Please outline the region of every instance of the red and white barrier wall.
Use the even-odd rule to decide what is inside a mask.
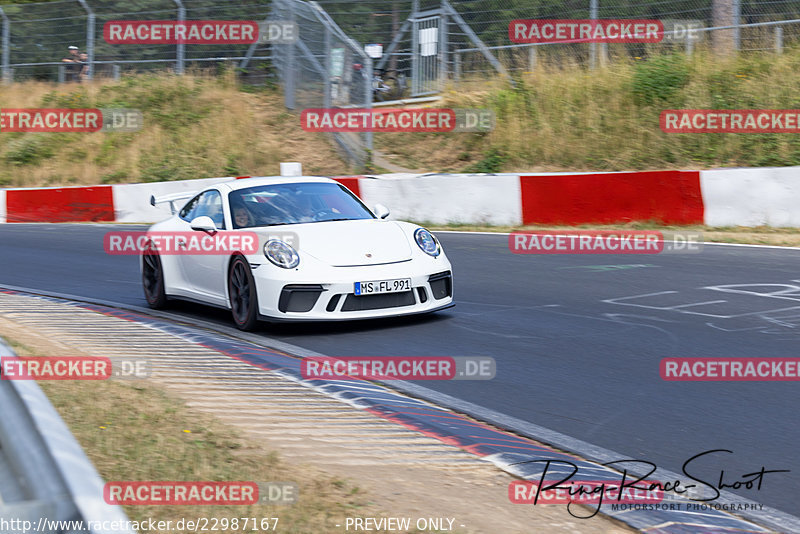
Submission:
[[[482,175],[456,174],[357,176],[335,178],[360,197],[370,208],[379,202],[390,208],[393,218],[440,224],[456,223],[482,225],[561,224],[598,224],[637,221],[651,221],[674,225],[703,224],[714,226],[781,226],[800,227],[800,167],[726,169],[706,171],[653,171],[610,173],[551,173]],[[183,192],[191,192],[230,178],[209,178],[184,181],[80,187],[0,190],[0,222],[61,222],[80,221],[148,223],[162,220],[170,215],[169,205],[150,206],[148,198]]]

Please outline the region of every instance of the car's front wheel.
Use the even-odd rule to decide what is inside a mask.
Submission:
[[[143,255],[142,268],[142,280],[144,293],[150,309],[162,309],[166,307],[167,303],[167,297],[165,291],[163,268],[158,254],[154,252],[145,252]]]
[[[244,257],[237,256],[232,259],[229,271],[228,290],[233,319],[236,325],[240,330],[249,331],[254,329],[258,321],[258,306],[255,281],[248,263]]]

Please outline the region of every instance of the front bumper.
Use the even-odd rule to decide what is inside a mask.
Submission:
[[[269,277],[275,270],[258,268],[253,272],[256,279],[260,315],[266,319],[293,321],[348,320],[387,317],[425,313],[453,306],[453,291],[452,274],[449,262],[441,262],[428,272],[421,274],[408,274],[413,262],[401,262],[393,265],[331,268],[329,281],[322,283],[317,279],[301,278],[277,281]],[[359,296],[354,295],[354,282],[410,277],[412,290],[406,292]]]

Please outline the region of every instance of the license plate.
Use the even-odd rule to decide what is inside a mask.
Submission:
[[[376,294],[411,291],[411,281],[409,277],[404,279],[396,279],[373,281],[355,282],[354,293],[357,296]]]

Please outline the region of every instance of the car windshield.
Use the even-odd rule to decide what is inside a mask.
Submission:
[[[230,209],[234,228],[242,228],[346,220],[369,219],[375,218],[355,196],[340,184],[332,183],[289,183],[258,186],[234,191],[229,194]]]

